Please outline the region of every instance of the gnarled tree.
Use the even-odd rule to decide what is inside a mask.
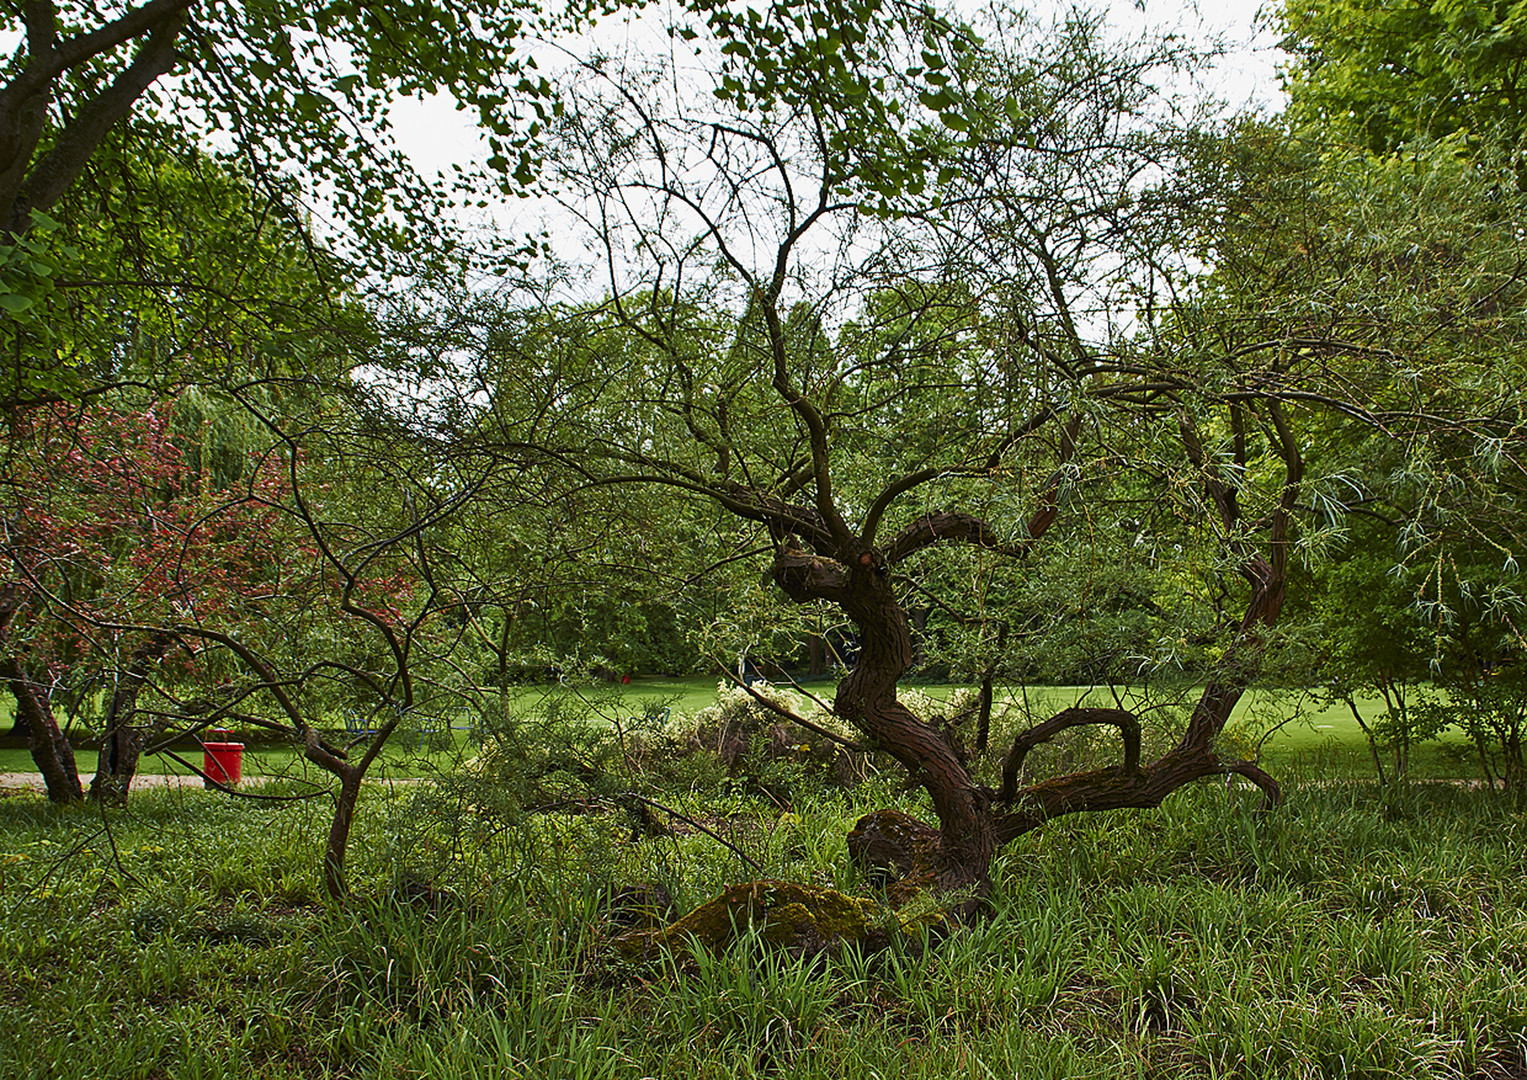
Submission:
[[[1216,739],[1259,669],[1261,650],[1283,604],[1303,462],[1286,404],[1258,388],[1286,356],[1281,342],[1236,352],[1186,339],[1159,349],[1117,312],[1134,313],[1150,280],[1170,270],[1179,192],[1157,181],[1179,156],[1179,135],[1152,97],[1150,74],[1181,59],[1166,48],[1112,52],[1093,21],[1073,20],[1001,51],[953,34],[876,40],[888,127],[859,142],[841,81],[806,79],[770,111],[687,106],[667,93],[672,72],[630,70],[605,59],[578,67],[554,161],[569,202],[607,258],[603,305],[544,311],[539,326],[562,325],[533,349],[485,351],[473,385],[498,388],[483,418],[483,437],[569,468],[589,490],[650,484],[721,508],[773,552],[766,576],[794,602],[831,604],[855,626],[860,651],[833,699],[836,716],[896,759],[928,793],[941,826],[925,881],[982,900],[997,848],[1052,818],[1077,811],[1151,806],[1200,777],[1240,773],[1277,801],[1278,785],[1251,762],[1221,757]],[[958,546],[1021,562],[1043,551],[1066,516],[1086,511],[1088,483],[1137,467],[1159,510],[1196,513],[1244,580],[1245,613],[1174,748],[1153,761],[1142,761],[1139,718],[1122,709],[1072,708],[1018,735],[995,776],[984,778],[949,734],[899,701],[896,687],[915,657],[907,603],[923,562]],[[1121,764],[1024,787],[1018,780],[1027,751],[1067,729],[1090,723],[1119,730]],[[911,50],[949,92],[896,91],[898,49]],[[892,147],[900,140],[923,150],[891,181],[863,146]],[[532,416],[512,404],[540,400]]]

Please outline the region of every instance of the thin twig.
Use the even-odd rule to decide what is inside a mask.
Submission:
[[[868,753],[869,747],[839,735],[807,720],[780,704],[766,697],[744,682],[718,661],[718,665],[724,676],[772,711],[796,724],[821,736],[857,752]],[[824,704],[808,693],[819,705]],[[827,712],[832,712],[823,705]]]
[[[136,884],[142,885],[141,880],[125,868],[121,860],[120,852],[111,829],[105,796],[97,800],[101,814],[103,830],[107,838],[114,862],[119,872]]]
[[[287,802],[300,801],[314,798],[327,794],[332,794],[332,789],[327,787],[319,788],[306,794],[282,796],[261,794],[240,790],[211,778],[207,773],[176,753],[167,749],[159,752],[181,764],[203,779],[206,784],[216,789],[237,797],[264,801]]]
[[[742,860],[757,874],[762,874],[762,867],[738,847],[701,823],[672,808],[633,792],[628,792],[621,797],[633,799],[667,814],[690,825],[706,834],[730,850]]]

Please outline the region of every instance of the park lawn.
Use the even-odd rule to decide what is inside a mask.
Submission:
[[[1365,736],[1344,704],[1323,705],[1304,690],[1255,690],[1244,697],[1232,718],[1231,735],[1241,753],[1254,754],[1272,769],[1303,766],[1317,759],[1325,772],[1369,779],[1374,774]],[[714,676],[636,678],[630,684],[610,683],[572,691],[592,716],[608,722],[636,721],[654,709],[670,709],[670,726],[689,724],[700,711],[714,704],[720,680]],[[1117,699],[1109,687],[1033,686],[1004,688],[994,710],[995,741],[1071,705],[1113,706]],[[467,716],[456,716],[450,739],[423,752],[408,736],[391,741],[373,777],[432,775],[475,752]],[[1419,779],[1473,778],[1477,770],[1462,734],[1451,730],[1440,741],[1423,744],[1413,752],[1412,775]],[[251,776],[310,775],[291,745],[245,734],[234,736],[245,741],[244,774]],[[550,695],[569,692],[560,686],[527,687],[517,692],[512,707],[523,715],[535,715]],[[25,748],[0,749],[0,772],[35,772],[35,767]],[[187,774],[190,770],[165,755],[145,757],[140,770],[147,774]],[[906,690],[943,701],[960,688],[958,684],[907,684]],[[1377,698],[1360,698],[1357,705],[1370,725],[1384,714],[1383,701]],[[75,748],[81,774],[93,774],[96,754],[85,746]],[[829,703],[836,683],[819,679],[804,688]],[[202,752],[189,742],[176,753],[200,766]],[[1192,701],[1197,689],[1189,687],[1175,693],[1179,708]],[[1126,687],[1117,698],[1127,707],[1138,707],[1138,701]],[[8,725],[9,704],[0,705],[0,725]],[[1392,756],[1380,749],[1386,771],[1392,767]]]
[[[389,740],[381,761],[373,766],[370,776],[375,779],[385,779],[391,776],[411,777],[433,775],[475,752],[475,744],[466,732],[452,732],[449,741],[443,744],[439,741],[422,748],[406,735]],[[302,760],[295,747],[287,742],[236,735],[235,741],[246,740],[242,756],[242,775],[254,777],[302,776],[311,779],[329,776]],[[165,753],[140,758],[139,773],[149,775],[189,775],[194,771]],[[33,773],[37,771],[29,751],[24,748],[0,748],[0,773]],[[97,764],[97,752],[87,747],[75,747],[76,764],[82,779],[93,775]],[[203,751],[192,742],[172,748],[175,754],[198,767],[203,766]]]

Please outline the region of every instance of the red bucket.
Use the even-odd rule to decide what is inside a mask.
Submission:
[[[240,780],[244,743],[225,741],[206,741],[202,743],[204,753],[203,771],[205,775],[204,786],[214,788],[217,784],[236,785]],[[213,736],[226,736],[232,733],[224,731],[213,731]]]

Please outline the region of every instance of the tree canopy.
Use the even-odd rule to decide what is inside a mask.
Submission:
[[[1448,0],[1292,0],[1283,7],[1284,45],[1296,58],[1288,76],[1295,114],[1355,139],[1374,151],[1389,152],[1416,138],[1442,139],[1457,135],[1476,141],[1502,139],[1515,145],[1523,136],[1525,63],[1527,59],[1527,8],[1523,4]]]
[[[986,37],[930,8],[893,4],[728,6],[699,1],[675,13],[670,56],[588,55],[542,75],[525,43],[536,28],[593,18],[592,10],[153,3],[111,13],[34,3],[12,14],[28,31],[0,100],[15,175],[1,303],[12,445],[70,423],[84,453],[59,520],[98,519],[101,550],[133,547],[145,514],[96,514],[96,424],[150,420],[189,400],[258,434],[238,454],[200,464],[220,484],[174,500],[188,591],[207,536],[258,528],[284,538],[313,588],[203,611],[152,585],[159,607],[111,608],[127,563],[74,569],[91,583],[71,593],[41,550],[67,537],[12,530],[6,673],[19,698],[52,660],[34,626],[94,627],[117,649],[123,710],[145,689],[163,722],[191,731],[231,715],[291,739],[342,788],[326,860],[329,888],[344,891],[343,850],[361,781],[387,736],[440,702],[490,715],[515,676],[567,668],[679,664],[702,641],[722,658],[838,642],[848,665],[831,707],[850,747],[889,753],[928,794],[941,826],[919,874],[978,906],[998,847],[1064,813],[1153,806],[1195,779],[1241,775],[1278,800],[1277,781],[1225,736],[1233,709],[1261,676],[1300,575],[1398,566],[1442,656],[1470,652],[1448,621],[1465,619],[1498,659],[1515,606],[1521,475],[1521,197],[1510,152],[1410,116],[1400,128],[1304,111],[1301,122],[1224,121],[1167,99],[1159,85],[1200,58],[1173,38],[1119,44],[1096,17],[994,14]],[[593,255],[581,267],[523,266],[494,291],[420,273],[411,292],[367,292],[368,274],[456,258],[444,207],[489,178],[501,194],[542,183]],[[1185,666],[1193,688],[1153,733],[1124,699],[1044,717],[988,747],[994,681],[1042,668],[1110,679]],[[495,146],[487,173],[440,183],[418,179],[384,139],[393,97],[444,90],[478,113]],[[898,682],[931,652],[981,681],[977,745],[898,695]],[[1082,726],[1116,734],[1118,765],[1036,780],[1026,769],[1032,750]],[[352,754],[320,722],[337,707],[376,719],[380,740]],[[326,234],[303,215],[319,185],[328,185],[350,235]],[[189,696],[164,662],[171,642],[193,657]],[[40,519],[17,464],[12,517]],[[1319,64],[1308,53],[1298,100],[1315,102]],[[1369,653],[1348,647],[1329,660],[1354,675]],[[1327,640],[1369,632],[1332,616]],[[39,450],[32,473],[67,469]],[[1353,591],[1333,572],[1323,596]]]

